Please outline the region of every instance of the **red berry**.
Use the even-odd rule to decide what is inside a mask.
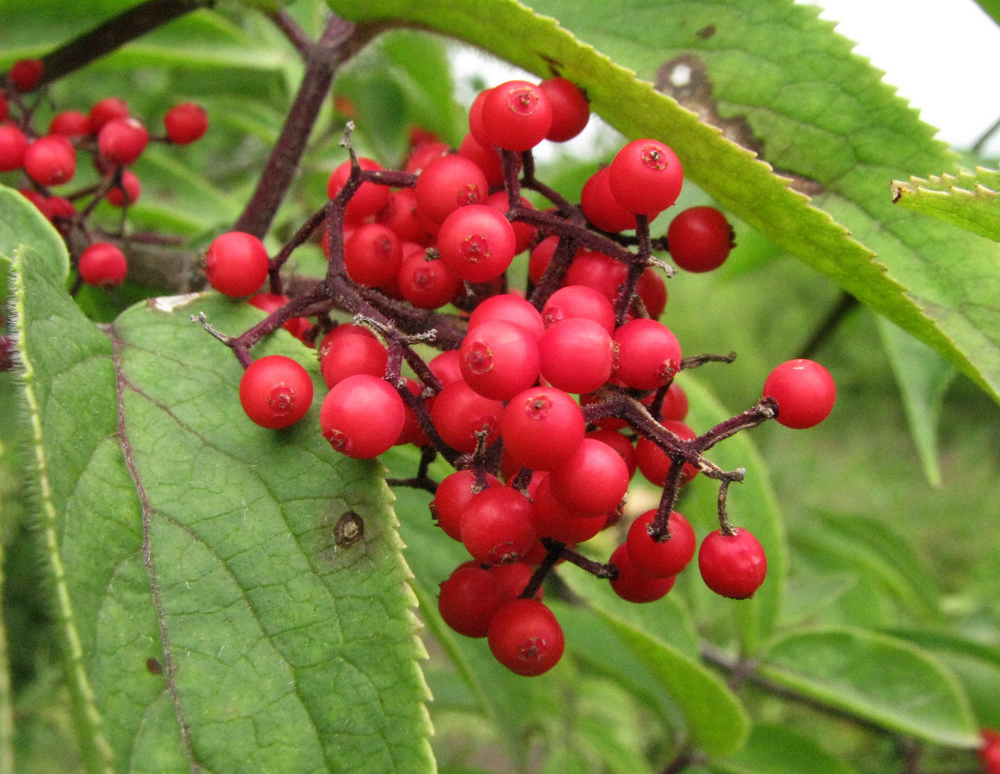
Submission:
[[[122,166],[131,164],[137,160],[147,145],[149,137],[148,132],[144,125],[136,119],[131,117],[111,119],[100,130],[97,135],[98,147],[102,158],[109,164],[115,166]]]
[[[507,602],[495,613],[488,628],[488,641],[491,652],[500,663],[512,671],[523,676],[536,676],[548,671],[559,661],[564,651],[565,641],[562,629],[553,613],[540,600],[519,598]]]
[[[436,490],[435,495],[429,507],[437,525],[443,529],[447,535],[457,541],[461,541],[461,533],[460,529],[461,519],[469,502],[480,490],[476,490],[476,475],[470,470],[457,470],[442,479]],[[504,485],[496,476],[487,473],[486,478],[488,487],[500,487]]]
[[[711,590],[722,596],[734,599],[745,599],[753,596],[765,579],[767,568],[766,554],[758,540],[746,529],[736,529],[729,535],[719,529],[709,534],[702,542],[698,556],[699,567],[703,580]]]
[[[454,154],[432,160],[418,176],[415,189],[418,210],[430,221],[438,224],[442,223],[449,214],[460,207],[473,204],[480,204],[488,195],[488,183],[485,175],[476,163],[462,156]]]
[[[0,172],[4,172],[16,170],[22,167],[25,153],[29,145],[28,139],[21,129],[11,124],[2,124],[0,128]]]
[[[489,90],[482,104],[482,122],[486,135],[492,144],[511,151],[526,151],[539,144],[549,132],[552,122],[552,107],[547,94],[537,85],[527,81],[513,80],[498,85]]]
[[[610,232],[616,232],[636,229],[635,215],[623,206],[612,194],[609,180],[610,168],[604,167],[591,175],[585,183],[581,192],[581,207],[588,220],[599,229]]]
[[[462,376],[477,393],[496,400],[508,400],[537,382],[539,373],[539,356],[538,343],[532,334],[520,326],[504,320],[491,320],[483,323],[468,331],[460,347]]]
[[[836,399],[836,385],[830,373],[820,364],[808,359],[794,359],[781,364],[770,373],[764,384],[764,396],[774,398],[778,404],[777,421],[784,426],[797,429],[813,427],[823,421],[832,410]]]
[[[449,446],[462,453],[470,453],[475,450],[477,443],[476,433],[483,433],[486,446],[491,444],[498,438],[500,417],[503,407],[502,401],[486,398],[476,392],[462,379],[445,385],[443,390],[434,397],[431,407],[431,416],[435,427],[442,438]]]
[[[78,269],[82,280],[89,285],[108,288],[120,286],[124,281],[127,270],[127,260],[123,252],[116,246],[107,242],[95,242],[83,250],[79,258]]]
[[[114,206],[119,207],[134,203],[138,199],[141,194],[141,182],[134,172],[128,169],[122,169],[121,174],[121,185],[112,187],[108,192],[106,196],[107,201]]]
[[[563,464],[549,471],[549,482],[553,495],[567,508],[583,516],[603,516],[616,509],[627,492],[630,478],[627,466],[621,457],[612,447],[597,440],[584,438],[573,455]]]
[[[567,318],[549,326],[539,340],[541,374],[550,384],[567,392],[580,394],[595,391],[607,382],[613,372],[614,352],[612,338],[601,324],[585,318]]]
[[[84,137],[91,134],[91,122],[88,114],[75,110],[67,110],[56,114],[52,119],[49,125],[48,134],[60,134],[72,137]]]
[[[405,411],[402,399],[393,387],[383,379],[366,374],[358,374],[346,378],[335,385],[329,392],[321,405],[320,420],[323,436],[330,442],[334,449],[350,457],[364,459],[375,457],[391,448],[398,439],[405,421]]]
[[[681,367],[681,347],[676,337],[669,328],[658,321],[646,318],[638,318],[625,323],[614,332],[614,340],[617,346],[617,357],[615,377],[627,386],[644,390],[652,390],[669,383]]]
[[[982,744],[978,750],[978,754],[984,770],[984,774],[1000,774],[1000,732],[990,728],[985,728],[981,730]]]
[[[47,135],[34,140],[24,152],[23,161],[24,171],[36,182],[45,186],[52,186],[68,182],[75,175],[76,165],[76,151],[72,144],[64,135]]]
[[[534,470],[549,470],[563,464],[573,456],[584,438],[585,424],[582,411],[577,403],[565,392],[553,387],[532,387],[512,397],[501,415],[500,430],[504,443],[504,453],[516,467],[524,467]]]
[[[499,578],[473,561],[459,566],[440,586],[438,608],[442,618],[451,629],[467,637],[478,638],[486,637],[490,621],[495,613],[507,599],[505,588]]]
[[[249,304],[263,311],[269,315],[289,303],[289,297],[281,294],[265,293],[258,293],[248,300]],[[297,338],[302,339],[311,326],[307,318],[299,317],[293,317],[283,323],[282,327]]]
[[[546,137],[549,141],[563,142],[579,135],[587,125],[590,115],[589,102],[585,93],[573,82],[561,77],[554,77],[542,81],[539,85],[548,97],[552,107],[552,123]]]
[[[537,340],[544,331],[544,325],[540,313],[531,303],[519,296],[509,293],[491,296],[482,301],[472,312],[469,317],[468,324],[469,330],[486,321],[500,319],[514,323],[531,332]]]
[[[321,345],[321,370],[324,381],[329,389],[347,377],[359,374],[366,374],[379,378],[384,377],[388,358],[386,346],[374,336],[348,330],[340,331],[345,326],[338,326],[339,335],[325,337]]]
[[[208,128],[208,120],[206,112],[200,105],[189,102],[185,102],[174,106],[167,111],[163,119],[167,136],[171,142],[180,145],[191,143],[203,136]]]
[[[241,404],[248,417],[259,426],[271,429],[285,428],[299,421],[307,412],[312,403],[314,390],[312,380],[304,367],[294,360],[285,356],[271,355],[255,360],[244,372],[240,383],[239,392]]]
[[[601,513],[597,518],[586,515],[582,515],[574,509],[563,504],[552,492],[548,473],[542,472],[534,475],[532,481],[532,493],[535,528],[540,538],[548,537],[570,545],[581,543],[591,539],[605,527],[606,520]]]
[[[516,237],[512,226],[505,216],[487,205],[471,204],[460,207],[449,213],[442,223],[438,235],[437,247],[446,266],[457,276],[469,282],[486,282],[495,279],[505,272],[515,255]]]
[[[441,259],[427,260],[422,253],[409,258],[404,258],[398,274],[398,286],[402,297],[418,308],[427,309],[436,309],[450,302],[462,288],[462,280],[451,271]]]
[[[116,97],[107,97],[94,104],[89,112],[90,126],[92,132],[97,133],[105,124],[114,119],[126,118],[129,114],[129,107],[125,101]]]
[[[675,576],[689,564],[696,552],[696,537],[693,529],[685,517],[675,511],[669,514],[668,525],[669,539],[659,541],[654,539],[649,531],[656,514],[656,509],[645,512],[635,519],[630,527],[625,545],[632,564],[638,572],[658,578]]]
[[[724,263],[734,245],[734,232],[726,218],[718,209],[707,206],[696,206],[684,210],[675,216],[668,227],[667,235],[668,249],[674,262],[679,268],[694,272],[706,272],[717,268]]]
[[[683,182],[683,174],[680,162],[672,150],[665,144],[654,139],[639,139],[629,143],[617,153],[609,167],[609,186],[614,197],[627,211],[652,218],[673,204],[679,195]]]
[[[391,192],[389,187],[369,181],[363,181],[346,204],[345,213],[348,220],[359,221],[376,214],[385,206]],[[334,199],[343,188],[351,174],[351,162],[348,160],[339,165],[330,175],[327,185],[327,192],[330,199]],[[379,171],[383,169],[379,163],[370,158],[360,157],[358,163],[362,170]]]
[[[542,312],[542,320],[547,327],[566,318],[587,318],[599,323],[612,335],[615,328],[615,314],[612,304],[605,295],[593,288],[581,285],[569,285],[556,290],[545,303]]]
[[[364,223],[353,231],[344,244],[344,264],[349,277],[359,284],[371,287],[387,287],[396,280],[402,263],[402,253],[398,238],[388,227],[375,223]]]
[[[536,538],[531,502],[517,490],[504,486],[487,488],[472,497],[465,509],[460,522],[461,541],[475,560],[489,565],[516,562],[532,548]]]
[[[41,80],[44,74],[44,65],[43,60],[36,58],[18,60],[12,66],[9,72],[10,81],[19,92],[27,92],[32,90]]]
[[[214,289],[228,296],[239,297],[249,296],[259,291],[267,278],[269,269],[269,257],[266,249],[258,238],[246,232],[232,231],[220,235],[210,244],[204,260],[205,271],[207,280]]]
[[[672,590],[676,580],[676,576],[662,577],[654,577],[641,572],[634,566],[624,543],[614,550],[609,561],[618,568],[618,577],[610,581],[612,588],[619,597],[627,601],[635,603],[647,603],[660,599]]]

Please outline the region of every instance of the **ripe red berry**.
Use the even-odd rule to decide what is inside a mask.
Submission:
[[[383,379],[366,374],[358,374],[346,378],[335,385],[326,396],[321,406],[320,421],[323,436],[329,441],[335,450],[353,458],[366,459],[375,457],[391,448],[398,439],[405,421],[405,411],[402,399],[393,387]]]
[[[614,359],[614,352],[612,338],[601,324],[586,318],[567,318],[549,326],[539,340],[541,374],[550,384],[567,392],[579,394],[594,391],[606,383],[612,374]]]
[[[525,151],[539,144],[549,132],[552,122],[552,106],[546,93],[541,87],[527,81],[513,80],[498,85],[490,89],[482,104],[482,117],[483,127],[490,143],[511,151]]]
[[[490,621],[495,613],[507,599],[505,587],[499,578],[473,561],[458,566],[439,587],[438,608],[442,618],[451,629],[467,637],[478,638],[486,637]]]
[[[622,325],[614,332],[614,340],[617,346],[616,378],[629,387],[645,390],[652,390],[669,383],[681,367],[681,347],[676,337],[670,329],[658,321],[646,318],[637,318]]]
[[[436,309],[450,302],[462,288],[462,280],[449,269],[441,259],[427,260],[421,252],[410,258],[404,258],[398,274],[398,288],[403,297],[414,306],[424,309]]]
[[[2,124],[0,128],[0,172],[12,171],[22,167],[25,153],[29,145],[29,141],[21,129],[11,124]]]
[[[359,284],[371,287],[387,287],[396,281],[402,262],[402,254],[398,237],[387,227],[377,223],[366,223],[361,225],[350,234],[344,245],[344,265],[349,277]]]
[[[512,262],[516,247],[516,236],[510,223],[503,214],[486,205],[471,204],[456,209],[447,215],[439,228],[437,246],[445,265],[457,276],[469,282],[488,282],[502,275]]]
[[[487,398],[475,392],[463,379],[445,385],[443,390],[435,396],[431,406],[431,416],[435,427],[442,438],[448,445],[462,453],[470,453],[475,450],[477,443],[476,433],[484,433],[484,440],[487,445],[492,444],[499,435],[499,423],[503,405],[501,401]]]
[[[341,331],[342,325],[334,330],[342,332],[338,335],[325,337],[321,345],[321,370],[324,381],[329,389],[349,376],[363,373],[380,378],[384,377],[388,358],[386,346],[366,329],[359,329],[364,332],[352,332],[348,329]]]
[[[72,137],[84,137],[91,134],[91,124],[89,115],[78,110],[67,110],[56,114],[49,123],[48,134],[60,134]]]
[[[345,214],[348,220],[359,221],[376,214],[385,206],[391,192],[389,187],[369,181],[363,181],[348,202],[345,209]],[[327,190],[329,198],[333,200],[343,188],[350,176],[352,170],[350,159],[339,165],[331,174],[328,179]],[[362,170],[379,171],[383,169],[379,163],[370,158],[360,157],[358,163]]]
[[[675,216],[668,227],[667,235],[668,249],[674,262],[679,268],[693,272],[706,272],[716,269],[724,263],[734,245],[734,233],[731,225],[725,217],[718,209],[708,206],[696,206],[684,210]]]
[[[461,541],[474,559],[488,565],[513,563],[526,555],[533,546],[537,536],[534,526],[531,503],[521,492],[509,487],[488,487],[472,497],[465,509],[460,522]]]
[[[539,600],[518,598],[507,602],[498,609],[491,619],[487,636],[490,649],[497,661],[512,671],[523,676],[537,676],[547,671],[557,664],[563,654],[565,645],[564,633],[555,616],[547,606]]]
[[[464,379],[477,393],[496,400],[507,400],[538,382],[539,356],[538,343],[532,334],[520,326],[504,320],[492,320],[480,324],[468,331],[460,347],[460,365]]]
[[[637,225],[635,215],[618,202],[612,193],[609,180],[610,167],[603,167],[591,175],[585,183],[581,192],[581,207],[588,220],[599,229],[610,232],[616,232],[635,229]]]
[[[669,540],[654,540],[649,530],[656,515],[656,509],[645,512],[635,519],[630,527],[625,544],[632,564],[639,572],[654,577],[669,577],[677,575],[690,563],[696,553],[696,537],[693,529],[685,517],[675,511],[669,514],[668,522]]]
[[[9,72],[9,77],[12,84],[19,92],[27,92],[32,90],[41,80],[44,74],[44,62],[38,58],[17,60],[12,66]]]
[[[128,169],[121,169],[121,185],[112,187],[107,193],[106,198],[109,203],[116,207],[122,207],[127,204],[131,204],[138,200],[141,193],[141,182],[135,173]]]
[[[116,245],[106,242],[95,242],[83,250],[79,257],[78,268],[82,280],[89,285],[108,288],[117,287],[123,283],[127,270],[127,260],[123,252]]]
[[[683,174],[680,162],[672,150],[666,144],[654,139],[639,139],[629,143],[617,153],[609,167],[609,186],[614,197],[627,211],[652,218],[673,204],[679,195],[683,182]]]
[[[610,556],[610,562],[618,568],[618,576],[610,582],[612,588],[618,596],[626,601],[637,603],[647,603],[660,599],[670,592],[675,584],[676,576],[656,577],[642,573],[634,566],[627,549],[626,544],[620,544]]]
[[[476,163],[462,156],[454,154],[432,160],[418,176],[415,189],[418,210],[430,221],[438,224],[442,223],[449,214],[460,207],[473,204],[479,204],[487,197],[489,186],[485,175]]]
[[[248,417],[259,426],[271,429],[285,428],[300,420],[307,412],[312,403],[314,391],[313,383],[307,371],[297,361],[284,356],[272,355],[256,359],[244,372],[240,382],[239,393],[241,404]]]
[[[208,128],[208,118],[204,108],[195,103],[185,102],[174,106],[166,112],[163,119],[166,133],[170,141],[178,145],[189,144],[204,135]]]
[[[535,470],[549,470],[563,464],[573,456],[584,437],[585,423],[581,409],[568,393],[553,387],[532,387],[512,397],[503,411],[500,422],[500,430],[504,443],[504,453],[514,466]]]
[[[131,117],[111,119],[99,131],[97,137],[99,151],[104,161],[113,166],[123,166],[131,164],[137,160],[147,145],[149,137],[148,132],[144,125],[136,119]]]
[[[34,140],[24,151],[23,166],[26,173],[36,182],[45,186],[59,185],[67,182],[74,176],[76,168],[76,152],[74,146],[64,135],[47,135]]]
[[[615,330],[615,314],[612,304],[605,295],[591,287],[579,285],[569,285],[556,290],[545,303],[542,310],[542,320],[547,327],[566,318],[587,318],[599,323],[611,335]]]
[[[539,85],[548,97],[552,107],[552,123],[546,137],[550,141],[563,142],[579,135],[589,122],[590,113],[589,102],[585,93],[573,82],[561,77],[553,77],[542,81]]]
[[[210,244],[204,260],[205,271],[207,280],[214,289],[227,296],[236,297],[249,296],[259,291],[267,278],[269,267],[269,257],[266,249],[258,238],[246,232],[232,231],[219,236]]]
[[[469,317],[468,324],[469,330],[486,321],[500,319],[514,323],[531,332],[537,340],[544,331],[544,325],[540,313],[532,304],[520,296],[510,293],[491,296],[482,301],[472,312]]]
[[[437,525],[443,529],[447,535],[457,541],[461,541],[461,518],[469,502],[480,490],[476,489],[476,476],[471,470],[464,469],[455,471],[442,479],[429,506]],[[486,473],[487,486],[492,487],[502,487],[502,482],[495,476]]]
[[[717,594],[734,599],[745,599],[753,596],[765,579],[767,568],[766,554],[758,540],[746,529],[736,529],[729,535],[720,530],[710,533],[702,542],[698,555],[699,570],[706,585]]]
[[[583,516],[603,516],[616,509],[627,492],[630,478],[627,466],[620,455],[610,446],[594,439],[584,438],[573,455],[565,463],[549,471],[549,482],[553,495],[567,508]]]
[[[90,126],[92,132],[97,133],[105,124],[114,119],[125,118],[129,116],[129,107],[125,101],[116,97],[107,97],[94,104],[89,112]]]
[[[776,399],[778,406],[777,422],[785,426],[797,429],[813,427],[823,421],[832,410],[836,399],[836,385],[830,373],[820,364],[808,359],[794,359],[781,364],[772,371],[765,381],[763,395]]]

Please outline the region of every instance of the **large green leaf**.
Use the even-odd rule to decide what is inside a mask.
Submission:
[[[659,136],[671,141],[689,177],[750,225],[943,354],[991,394],[1000,397],[1000,318],[993,302],[997,281],[996,248],[893,209],[886,192],[888,182],[903,171],[942,170],[955,165],[946,148],[865,61],[850,54],[850,43],[833,33],[831,24],[817,20],[817,9],[782,0],[746,4],[726,1],[609,4],[601,0],[534,0],[539,14],[513,0],[498,0],[457,7],[446,0],[411,3],[406,0],[328,0],[333,10],[351,19],[380,24],[414,24],[453,35],[490,51],[540,76],[558,72],[585,87],[594,110],[628,136]],[[728,141],[719,130],[652,87],[657,80],[663,88],[686,81],[678,95],[753,149]],[[795,174],[798,187],[811,192],[820,211],[770,166]]]
[[[978,728],[965,695],[955,677],[927,652],[900,640],[859,629],[843,628],[795,632],[777,640],[762,657],[759,671],[761,675],[808,698],[866,719],[882,727],[940,744],[972,748],[979,744]]]
[[[155,301],[131,308],[111,325],[99,329],[85,319],[63,289],[63,276],[30,245],[14,249],[17,328],[38,495],[39,525],[84,755],[91,771],[229,770],[417,772],[431,770],[423,679],[415,661],[421,657],[395,519],[378,464],[337,457],[322,439],[315,416],[284,432],[265,431],[245,419],[236,394],[241,369],[230,353],[189,318],[202,311],[222,330],[241,331],[258,317],[250,309],[213,294]],[[307,351],[283,333],[255,354],[283,352],[317,370]],[[363,540],[337,546],[335,527],[351,511],[364,522]],[[38,229],[24,233],[25,240],[46,244]]]

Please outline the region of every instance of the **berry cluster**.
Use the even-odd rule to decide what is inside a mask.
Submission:
[[[304,417],[313,399],[313,386],[304,367],[286,356],[250,357],[252,344],[281,327],[317,348],[326,392],[318,412],[322,433],[336,451],[354,458],[372,458],[401,443],[422,449],[420,470],[408,483],[434,492],[431,513],[445,534],[463,544],[470,558],[441,583],[439,610],[446,623],[462,635],[486,638],[496,659],[519,675],[538,675],[557,663],[565,645],[559,622],[541,599],[543,579],[562,560],[607,579],[621,599],[639,603],[662,598],[695,556],[707,587],[728,598],[749,598],[765,580],[765,550],[750,532],[730,524],[725,506],[728,488],[744,471],[723,471],[703,454],[732,434],[774,418],[791,428],[811,427],[824,419],[834,405],[835,387],[827,370],[811,360],[788,361],[770,373],[756,406],[700,434],[686,424],[687,397],[675,378],[682,370],[730,356],[684,357],[677,337],[659,318],[667,301],[663,276],[674,272],[652,254],[666,250],[680,268],[702,272],[721,265],[733,245],[733,230],[719,210],[704,206],[682,211],[672,219],[665,238],[651,238],[649,222],[676,202],[683,180],[682,166],[669,146],[653,138],[630,141],[583,188],[578,206],[536,179],[531,149],[544,140],[561,141],[579,133],[590,117],[584,93],[567,80],[554,77],[540,84],[513,80],[482,92],[470,109],[469,132],[457,151],[431,138],[413,147],[403,171],[388,170],[348,148],[351,157],[328,177],[328,201],[272,259],[258,237],[234,230],[213,240],[204,258],[206,278],[217,291],[252,302],[269,316],[236,338],[206,328],[231,347],[245,367],[239,395],[249,419],[266,428],[283,428]],[[635,472],[663,490],[658,507],[637,516],[607,563],[593,562],[575,548],[622,519],[622,508]],[[675,508],[681,488],[699,474],[719,481],[719,528],[698,545],[692,525]],[[286,297],[281,269],[292,252],[316,234],[329,259],[327,276]],[[528,252],[528,286],[523,296],[508,287],[509,269],[520,252]],[[429,464],[440,456],[455,469],[437,483],[428,476]],[[539,210],[521,195],[529,191],[548,202]],[[347,310],[352,321],[334,323],[333,310]]]
[[[73,256],[79,282],[99,287],[117,287],[124,282],[128,267],[125,253],[121,250],[122,230],[112,233],[97,228],[90,221],[96,207],[103,201],[123,211],[140,197],[141,181],[131,168],[151,141],[181,145],[198,140],[209,127],[205,110],[193,103],[181,103],[168,110],[163,117],[164,135],[152,137],[146,125],[130,113],[128,103],[117,97],[105,97],[86,110],[68,109],[53,113],[42,130],[42,111],[48,106],[43,89],[45,69],[42,59],[16,61],[0,84],[0,173],[19,173],[18,188],[61,232]],[[76,190],[53,192],[77,180],[79,155],[90,155],[97,182],[88,181]]]

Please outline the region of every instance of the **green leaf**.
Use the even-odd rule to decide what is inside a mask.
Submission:
[[[379,465],[335,456],[321,437],[315,415],[283,432],[265,431],[247,420],[237,401],[240,364],[190,317],[202,311],[222,330],[246,329],[260,315],[215,294],[156,300],[132,308],[101,330],[84,319],[46,263],[25,247],[14,256],[18,344],[24,364],[24,389],[36,466],[40,534],[56,602],[55,615],[67,663],[67,680],[76,700],[79,737],[90,771],[188,769],[226,770],[234,766],[273,771],[431,771],[424,683],[415,660],[421,657],[395,519]],[[286,353],[316,372],[315,359],[283,333],[254,354]],[[364,522],[363,540],[338,547],[334,527],[351,511]]]
[[[962,684],[975,714],[979,726],[996,728],[1000,727],[1000,706],[997,701],[1000,691],[1000,649],[945,631],[910,629],[891,630],[891,635],[905,640],[935,655],[955,674]]]
[[[929,653],[900,640],[858,629],[844,628],[816,630],[792,633],[776,640],[762,656],[759,671],[762,677],[813,700],[863,718],[885,728],[939,744],[971,748],[979,745],[978,727],[957,679]]]
[[[746,745],[730,760],[713,762],[713,769],[730,774],[801,774],[805,772],[812,774],[852,774],[855,770],[822,748],[812,739],[784,726],[760,724],[754,726]]]
[[[919,341],[903,333],[900,329],[883,319],[879,319],[879,330],[887,357],[900,388],[911,436],[921,461],[926,476],[931,485],[937,487],[941,485],[941,474],[938,451],[938,428],[944,395],[956,374],[952,366],[934,351]]]
[[[997,192],[1000,187],[1000,170],[977,168],[974,173],[964,171],[957,174],[945,174],[924,179],[913,177],[908,182],[892,181],[892,201],[907,209],[937,218],[995,241],[1000,241],[1000,199]]]
[[[1000,0],[976,0],[979,5],[985,13],[989,15],[997,24],[1000,24]]]
[[[411,3],[406,0],[327,0],[336,12],[358,22],[414,24],[443,32],[486,49],[541,77],[556,72],[580,84],[590,96],[592,108],[626,136],[668,137],[690,178],[746,223],[945,356],[995,398],[1000,398],[1000,316],[995,309],[991,279],[997,277],[996,248],[892,209],[884,186],[902,170],[948,169],[955,160],[912,109],[896,97],[867,62],[850,54],[850,44],[817,18],[817,9],[784,0],[770,0],[753,4],[662,2],[623,8],[598,0],[534,0],[536,13],[512,0],[496,0],[458,8],[445,0]],[[742,147],[724,138],[723,132],[652,88],[655,81],[665,88],[683,78],[688,83],[676,94],[750,147]],[[772,167],[794,173],[795,186],[814,193],[813,204]],[[762,137],[768,160],[757,157]]]
[[[577,572],[564,574],[564,579],[621,639],[632,653],[652,674],[680,709],[686,723],[692,743],[710,755],[729,756],[741,747],[750,728],[750,718],[737,697],[731,693],[719,676],[702,665],[698,659],[654,633],[670,627],[671,615],[654,602],[641,611],[638,606],[633,609],[621,601],[604,581]],[[649,625],[654,617],[660,617],[660,625]]]

